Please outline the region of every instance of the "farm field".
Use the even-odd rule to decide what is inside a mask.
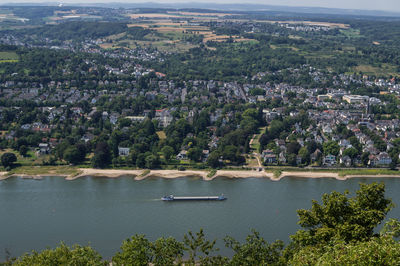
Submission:
[[[0,52],[0,63],[14,62],[18,62],[19,58],[17,54],[14,52]]]
[[[227,16],[234,15],[229,13],[207,13],[185,12],[169,12],[167,13],[151,13],[131,14],[127,15],[134,21],[126,26],[131,27],[139,27],[152,30],[154,32],[147,34],[142,40],[134,40],[123,34],[113,35],[106,38],[108,40],[100,45],[103,49],[121,48],[119,47],[136,48],[137,46],[148,47],[154,47],[162,51],[169,52],[184,52],[190,49],[198,46],[201,42],[205,44],[209,41],[220,42],[227,41],[230,37],[235,42],[258,42],[254,40],[245,38],[239,36],[219,35],[202,23],[212,20],[220,20]],[[198,40],[198,42],[189,41],[194,39]],[[212,46],[208,49],[214,49]]]

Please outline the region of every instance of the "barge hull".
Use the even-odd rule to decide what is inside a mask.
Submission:
[[[222,200],[217,196],[212,196],[208,197],[174,197],[173,201],[174,200]]]
[[[226,197],[222,196],[200,196],[182,197],[177,197],[170,195],[172,196],[166,196],[161,199],[164,201],[222,201],[227,199]]]

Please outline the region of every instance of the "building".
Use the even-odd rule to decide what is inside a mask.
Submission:
[[[340,160],[340,164],[342,164],[346,166],[347,167],[351,166],[352,162],[351,158],[350,157],[346,155],[346,156],[341,157]]]
[[[166,127],[172,122],[173,118],[168,109],[159,109],[161,110],[156,110],[155,115],[155,119],[158,120],[161,127]]]
[[[45,143],[41,143],[40,142],[39,147],[38,153],[41,154],[48,154],[50,152],[50,148],[49,144]]]
[[[187,160],[188,156],[187,158],[187,152],[186,150],[182,150],[176,157],[177,160]]]
[[[128,156],[130,152],[130,148],[120,147],[118,147],[118,150],[119,156]]]
[[[146,118],[146,116],[127,116],[124,118],[126,118],[132,121],[133,122],[143,122]]]
[[[277,160],[276,156],[273,152],[272,150],[264,150],[262,153],[262,157],[264,161],[264,163],[269,164],[273,164],[277,162]]]
[[[330,98],[329,95],[318,95],[317,97],[318,101],[322,101],[326,100]]]
[[[353,95],[344,95],[342,98],[342,99],[350,104],[359,103],[368,103],[369,99],[369,96]]]
[[[328,155],[323,158],[323,163],[324,165],[329,166],[336,165],[336,156],[335,156],[331,154]]]
[[[311,161],[312,163],[316,162],[321,155],[323,153],[318,149],[316,149],[310,156]]]

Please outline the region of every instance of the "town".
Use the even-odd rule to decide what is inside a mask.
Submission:
[[[0,109],[2,137],[1,149],[17,151],[24,163],[44,165],[70,164],[91,165],[95,167],[185,168],[247,168],[261,171],[274,166],[331,168],[384,167],[395,169],[399,160],[400,146],[400,122],[398,113],[399,105],[400,83],[396,76],[369,75],[361,72],[343,73],[322,68],[319,62],[301,63],[301,58],[295,66],[277,68],[273,65],[265,71],[252,71],[236,80],[193,78],[177,78],[171,60],[183,54],[145,46],[104,48],[104,44],[111,41],[112,37],[86,38],[61,41],[36,35],[22,35],[17,32],[9,31],[0,38],[4,54],[13,54],[15,59],[3,62]],[[194,17],[181,18],[180,24],[205,27],[224,33],[229,30],[238,35],[234,44],[244,47],[240,34],[248,38],[253,34],[270,34],[279,36],[277,42],[289,32],[303,37],[309,34],[335,34],[348,28],[348,24],[320,23],[266,22],[218,20],[211,22],[193,23]],[[208,41],[193,49],[209,53],[224,43],[229,46],[233,39],[219,39],[216,43]],[[139,34],[155,34],[139,27],[129,28],[122,24],[111,24],[118,30],[127,30]],[[89,22],[86,26],[89,32],[96,25]],[[268,52],[279,51],[274,43]],[[144,19],[136,14],[133,23]],[[171,73],[163,64],[172,65]],[[69,21],[59,24],[69,28]],[[282,51],[290,52],[285,45]]]

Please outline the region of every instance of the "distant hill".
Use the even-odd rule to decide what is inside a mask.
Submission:
[[[180,3],[165,3],[153,2],[131,3],[107,2],[109,3],[79,3],[75,1],[68,3],[68,1],[63,5],[86,6],[111,7],[112,8],[170,8],[179,9],[186,8],[207,9],[211,9],[229,11],[239,11],[282,12],[295,13],[318,14],[350,15],[361,16],[393,16],[400,17],[400,12],[395,12],[375,10],[364,10],[332,8],[314,7],[301,7],[281,6],[258,4],[233,4],[192,2]],[[31,5],[54,5],[58,6],[60,2],[49,2],[43,3],[13,3],[1,4],[4,5],[20,5],[24,6]]]

